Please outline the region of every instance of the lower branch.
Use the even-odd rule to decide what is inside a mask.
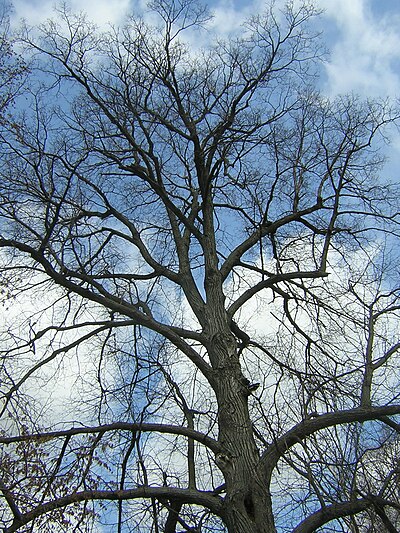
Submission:
[[[311,533],[331,521],[348,516],[357,514],[370,508],[378,509],[382,511],[385,506],[387,506],[399,508],[399,505],[377,496],[367,496],[369,497],[361,498],[356,500],[333,504],[322,508],[305,519],[291,532],[294,533]]]
[[[15,518],[11,526],[4,529],[4,533],[12,533],[17,532],[19,528],[48,513],[57,509],[63,508],[71,504],[96,500],[118,501],[139,499],[146,498],[154,498],[171,500],[185,504],[195,504],[209,509],[217,515],[222,515],[223,505],[222,499],[211,492],[207,492],[190,489],[182,489],[171,487],[154,487],[144,486],[133,489],[111,491],[92,490],[77,492],[42,504],[34,509]]]
[[[169,506],[168,507],[169,511],[167,519],[165,524],[164,533],[175,533],[176,531],[176,526],[178,522],[179,513],[180,513],[182,507],[182,503],[180,502],[171,502]]]
[[[118,422],[110,424],[90,427],[76,427],[63,430],[30,434],[26,434],[8,437],[4,436],[0,436],[0,444],[9,444],[27,441],[33,441],[44,442],[52,439],[69,437],[75,435],[103,433],[110,431],[153,432],[164,433],[178,435],[190,438],[206,446],[215,453],[220,452],[220,446],[217,441],[203,433],[187,427],[164,424],[150,423],[140,423]]]
[[[313,419],[305,419],[283,435],[275,440],[264,453],[262,459],[262,466],[270,472],[276,465],[279,459],[293,446],[304,440],[309,436],[323,429],[330,427],[357,422],[362,422],[374,420],[379,420],[385,417],[400,414],[400,405],[388,405],[386,406],[381,406],[365,408],[364,407],[338,411],[319,415],[317,413]]]

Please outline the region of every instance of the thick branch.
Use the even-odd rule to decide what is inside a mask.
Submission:
[[[155,498],[166,499],[199,505],[208,508],[216,514],[221,514],[222,510],[222,500],[213,493],[200,491],[191,489],[181,489],[173,487],[153,487],[143,486],[135,489],[119,490],[112,491],[90,490],[74,493],[43,504],[29,512],[24,514],[9,527],[4,529],[4,533],[14,533],[21,527],[46,514],[54,510],[63,508],[74,503],[98,500],[117,501],[144,498]]]
[[[263,467],[270,473],[276,465],[279,459],[292,447],[311,435],[323,429],[334,426],[356,422],[364,422],[370,420],[375,420],[381,417],[400,414],[400,405],[389,405],[380,407],[358,408],[334,412],[321,415],[314,418],[304,420],[295,426],[285,434],[276,440],[263,454],[261,462]]]
[[[119,422],[117,423],[88,427],[78,427],[62,430],[49,432],[45,432],[7,437],[0,435],[0,444],[9,444],[27,441],[46,441],[57,438],[64,438],[68,436],[81,435],[110,432],[108,431],[155,432],[178,435],[191,438],[211,449],[215,453],[220,452],[220,447],[217,441],[201,432],[185,427],[165,424],[147,423],[130,423]]]
[[[324,507],[311,515],[301,522],[291,533],[311,533],[328,522],[337,519],[362,512],[371,507],[381,510],[386,506],[389,506],[399,508],[398,504],[392,502],[383,498],[375,496],[368,496],[370,497],[362,498],[357,500],[337,503]],[[378,516],[381,513],[377,512]]]
[[[356,514],[365,510],[372,506],[372,502],[367,499],[362,499],[353,501],[334,504],[324,507],[311,515],[301,522],[291,533],[311,533],[328,522],[343,517]]]
[[[17,505],[14,497],[11,491],[6,488],[0,480],[0,493],[1,491],[3,497],[7,503],[14,517],[14,520],[17,521],[21,519],[21,513]]]
[[[95,302],[124,316],[131,318],[138,324],[162,335],[170,341],[186,355],[197,367],[210,382],[214,382],[211,368],[205,360],[187,343],[175,332],[173,327],[157,321],[147,314],[140,311],[132,305],[110,294],[103,290],[104,295],[96,293],[87,288],[68,279],[67,275],[73,276],[78,274],[72,271],[68,272],[57,272],[49,261],[38,251],[26,244],[17,241],[0,238],[0,247],[10,247],[21,251],[28,254],[38,263],[42,266],[46,274],[60,286],[65,288],[70,291],[81,296],[90,301]],[[85,282],[90,283],[90,276]]]

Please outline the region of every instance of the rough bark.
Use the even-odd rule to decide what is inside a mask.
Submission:
[[[224,505],[225,520],[230,533],[270,533],[275,530],[269,488],[265,478],[261,474],[259,453],[255,443],[248,405],[248,398],[249,394],[243,374],[240,369],[235,340],[232,335],[216,334],[213,338],[213,357],[219,361],[219,365],[216,370],[219,376],[215,390],[218,403],[219,442],[222,450],[216,456],[216,462],[224,475],[226,486],[226,499]]]

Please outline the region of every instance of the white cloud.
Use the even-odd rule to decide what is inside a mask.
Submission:
[[[234,0],[218,0],[215,2],[210,2],[211,11],[213,18],[208,27],[216,32],[218,35],[225,36],[240,31],[242,26],[245,21],[255,15],[264,13],[268,7],[268,2],[264,0],[256,0],[239,2]],[[273,7],[276,16],[279,16],[279,12],[284,9],[286,3],[285,0],[275,0]]]
[[[325,66],[326,82],[323,90],[330,96],[352,92],[367,96],[393,96],[399,94],[400,80],[400,12],[372,11],[372,0],[311,0],[316,8],[321,8],[324,12],[319,22],[323,27],[324,34],[322,38],[332,53]],[[254,14],[261,13],[265,8],[265,2],[258,0],[237,2],[233,0],[219,0],[211,5],[214,18],[209,27],[218,34],[224,36],[240,31],[241,26],[245,19]],[[276,6],[277,14],[283,3],[279,0]]]
[[[368,96],[379,96],[394,95],[399,92],[400,80],[400,74],[396,64],[400,59],[400,16],[382,14],[378,16],[372,12],[370,2],[366,0],[319,0],[318,4],[325,10],[324,22],[328,25],[334,23],[337,31],[331,33],[334,38],[331,48],[331,56],[326,66],[327,82],[327,92],[332,95],[343,93],[354,92]]]
[[[222,0],[214,5],[212,9],[213,18],[209,26],[217,33],[225,36],[233,32],[238,31],[240,27],[248,16],[249,6],[245,5],[240,9],[237,8],[232,0]]]
[[[15,384],[25,375],[26,380],[19,386],[20,391],[32,398],[32,406],[39,410],[44,423],[51,425],[78,418],[85,421],[93,415],[88,408],[86,414],[80,412],[80,394],[83,390],[93,396],[97,394],[97,378],[98,364],[95,358],[101,350],[101,344],[95,339],[76,347],[65,354],[62,347],[75,342],[79,336],[87,335],[92,327],[83,326],[77,329],[68,328],[75,321],[82,323],[94,322],[100,318],[100,311],[93,306],[80,309],[78,302],[61,298],[62,294],[57,288],[39,284],[36,290],[18,291],[14,294],[11,289],[10,295],[4,294],[4,300],[0,308],[0,357],[2,364],[0,382],[0,396],[3,398],[11,384],[6,376],[11,375]],[[43,332],[53,323],[62,324],[61,329],[56,326],[42,335],[38,332]],[[40,363],[44,363],[42,367],[37,366],[36,370],[28,377],[30,370]],[[32,285],[39,282],[41,276],[37,275],[32,281]],[[35,333],[38,340],[30,343]],[[72,312],[67,311],[70,304]]]
[[[71,8],[73,12],[85,12],[90,20],[99,26],[103,26],[109,23],[116,24],[129,12],[130,4],[130,0],[71,0],[67,3]],[[57,4],[54,0],[49,0],[42,2],[35,0],[14,0],[14,9],[13,20],[18,21],[24,18],[30,26],[41,23],[54,16],[54,9]]]

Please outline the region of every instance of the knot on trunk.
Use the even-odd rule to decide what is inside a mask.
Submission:
[[[235,338],[232,333],[228,332],[219,331],[212,336],[211,341],[212,350],[224,356],[225,356],[221,358],[222,362],[226,356],[230,357],[236,356],[237,350],[237,344]]]
[[[255,520],[255,508],[253,499],[251,491],[249,491],[245,496],[243,501],[246,512],[250,519],[253,521]]]
[[[233,470],[233,462],[232,458],[229,454],[225,453],[217,453],[215,457],[216,463],[219,468],[225,473],[229,470]]]

